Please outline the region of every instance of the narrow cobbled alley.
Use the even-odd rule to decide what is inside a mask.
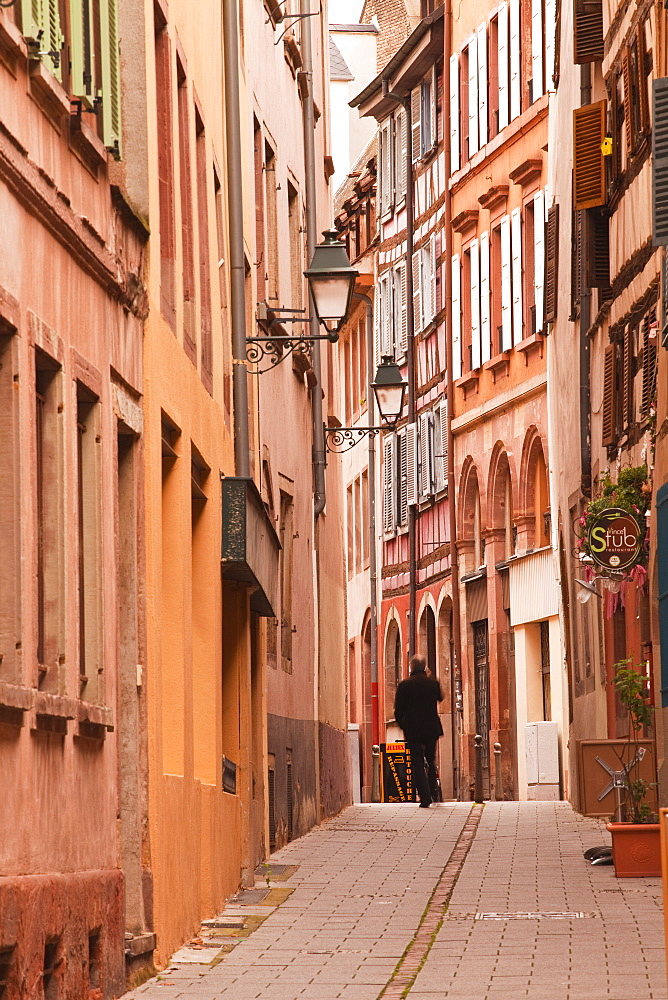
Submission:
[[[193,944],[175,955],[168,969],[127,996],[141,1000],[252,1000],[380,1000],[455,998],[530,998],[534,1000],[665,1000],[667,996],[660,879],[616,879],[612,867],[591,867],[582,859],[585,848],[607,841],[604,825],[577,815],[567,803],[520,803],[484,804],[443,803],[424,811],[408,805],[356,806],[272,856],[251,893],[242,892],[217,919],[210,921]]]

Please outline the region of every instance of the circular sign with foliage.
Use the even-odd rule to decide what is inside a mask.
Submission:
[[[589,554],[597,564],[605,569],[616,571],[622,571],[629,568],[638,560],[644,533],[635,515],[621,508],[613,507],[598,512],[596,516],[592,517],[588,526],[587,538]]]

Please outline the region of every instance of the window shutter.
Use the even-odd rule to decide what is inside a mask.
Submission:
[[[555,321],[557,314],[558,292],[559,225],[559,205],[555,204],[548,210],[546,245],[545,292],[545,321],[549,323]]]
[[[395,523],[395,499],[394,448],[394,435],[389,435],[383,438],[383,515],[384,533],[388,535],[394,533]]]
[[[516,207],[511,214],[512,273],[513,324],[513,343],[517,344],[521,342],[524,336],[523,329],[523,309],[522,286],[523,275],[522,268],[522,226],[521,209]]]
[[[574,63],[581,64],[602,60],[604,53],[603,16],[602,0],[574,0]]]
[[[380,128],[378,135],[378,163],[377,186],[377,198],[378,216],[382,218],[385,213],[386,181],[385,183],[387,152],[385,148],[386,136],[386,130],[384,126]]]
[[[439,403],[437,407],[437,420],[435,426],[435,438],[437,481],[436,486],[437,492],[447,488],[448,484],[448,443],[447,428],[448,420],[447,399],[443,398]]]
[[[380,139],[381,161],[381,175],[380,179],[381,197],[381,216],[386,213],[392,208],[392,127],[391,118],[382,126]]]
[[[90,38],[90,5],[89,0],[70,0],[69,4],[70,16],[70,70],[72,95],[79,98],[90,97],[91,93],[90,81],[86,83],[86,62],[85,37]]]
[[[452,334],[452,352],[453,380],[457,380],[462,375],[461,326],[461,278],[460,255],[453,255],[451,263],[452,320],[451,324]]]
[[[601,144],[605,136],[606,120],[606,100],[574,109],[574,209],[579,210],[603,205],[606,200],[605,165],[601,149]]]
[[[433,472],[433,415],[428,412],[419,415],[419,430],[420,470],[419,480],[420,492],[420,499],[426,499],[434,493]]]
[[[657,555],[660,647],[661,655],[661,705],[665,708],[668,704],[668,482],[657,490],[656,502],[657,518]]]
[[[380,349],[382,357],[393,355],[392,316],[393,300],[391,278],[391,272],[386,272],[380,281],[381,307],[381,316]]]
[[[610,287],[609,219],[605,213],[599,210],[591,210],[587,215],[587,239],[586,243],[587,255],[587,284],[591,287],[606,289]]]
[[[556,32],[556,0],[545,0],[545,90],[551,92],[554,88],[555,56]]]
[[[44,0],[21,0],[21,17],[22,33],[26,38],[36,41],[40,30],[45,30]]]
[[[381,307],[380,282],[378,278],[374,290],[374,308],[373,325],[374,347],[374,366],[377,367],[381,359]]]
[[[397,304],[397,313],[399,337],[398,341],[399,353],[405,356],[407,351],[408,343],[407,318],[407,297],[406,264],[404,260],[395,270],[395,300]]]
[[[657,342],[656,315],[653,311],[644,318],[642,330],[643,336],[643,365],[642,388],[641,411],[643,415],[648,415],[651,405],[655,402],[657,383]]]
[[[402,428],[396,435],[396,459],[398,470],[398,494],[397,517],[397,525],[401,528],[405,527],[408,521],[407,482],[407,459],[406,436],[406,428]]]
[[[509,36],[510,58],[510,121],[521,115],[521,72],[520,13],[520,0],[509,0]]]
[[[512,266],[511,243],[511,231],[510,218],[507,214],[501,220],[500,226],[501,248],[501,285],[502,321],[502,351],[512,349],[512,287],[511,270]]]
[[[488,70],[487,47],[487,25],[484,23],[479,26],[477,33],[478,79],[479,113],[479,144],[482,148],[488,141]]]
[[[509,13],[508,4],[504,3],[499,9],[497,17],[498,41],[498,83],[499,131],[508,125],[510,120],[509,109]]]
[[[572,217],[571,240],[572,238],[571,261],[571,314],[570,319],[574,320],[579,314],[582,283],[584,232],[583,218],[586,214],[582,211],[573,211]]]
[[[653,79],[652,88],[652,212],[653,246],[668,245],[668,77]]]
[[[396,174],[399,180],[398,187],[398,195],[399,199],[405,197],[407,190],[407,139],[406,114],[404,110],[400,110],[396,120],[396,128],[397,140],[396,145],[398,161],[396,165]]]
[[[438,77],[435,64],[432,69],[430,96],[431,101],[430,118],[430,138],[431,148],[435,148],[438,142],[438,124],[437,120],[438,106]]]
[[[412,256],[413,299],[413,304],[414,334],[418,333],[423,329],[422,314],[422,282],[421,251],[415,251]]]
[[[545,270],[545,226],[544,191],[538,191],[534,197],[534,296],[536,320],[536,332],[542,332],[544,327],[544,292]]]
[[[121,90],[117,0],[100,0],[101,61],[102,65],[102,125],[103,141],[116,158],[120,158],[122,154],[121,139]]]
[[[475,34],[469,39],[468,46],[468,149],[469,157],[475,154],[479,147],[479,134],[478,79],[477,37]]]
[[[638,60],[638,76],[640,123],[641,131],[645,134],[649,133],[651,126],[649,115],[647,80],[645,69],[646,49],[644,24],[640,21],[636,28],[636,33]]]
[[[407,506],[415,506],[418,502],[418,464],[417,441],[417,427],[416,423],[411,423],[406,426],[405,431],[405,441],[407,480],[406,500]]]
[[[470,245],[470,304],[472,353],[471,358],[472,370],[480,369],[481,359],[480,308],[480,279],[479,256],[479,244],[476,238]]]
[[[411,94],[411,132],[412,154],[412,161],[416,162],[420,160],[421,156],[421,86],[414,88]]]
[[[628,323],[624,329],[622,349],[623,353],[622,364],[622,429],[628,427],[633,421],[633,329]]]
[[[433,232],[430,236],[428,253],[429,261],[429,268],[428,272],[429,280],[429,306],[430,320],[434,319],[436,315],[436,283],[437,265],[436,242],[436,236]]]
[[[481,348],[481,363],[485,363],[490,360],[491,352],[491,327],[490,304],[490,253],[489,234],[486,230],[480,237],[480,326]]]
[[[543,50],[544,38],[542,18],[542,6],[543,0],[532,0],[531,31],[532,65],[532,101],[537,100],[543,93]]]
[[[630,51],[627,46],[623,52],[622,62],[623,78],[624,102],[625,132],[625,145],[627,157],[630,156],[633,151],[635,143],[637,137],[633,133],[633,118],[632,103],[633,97],[632,92],[631,69]]]
[[[460,168],[460,143],[459,120],[460,113],[459,104],[459,58],[456,53],[450,57],[450,139],[451,143],[450,158],[450,168],[452,174]]]
[[[608,446],[613,443],[615,436],[615,392],[616,388],[615,384],[616,368],[615,360],[616,350],[615,343],[606,346],[604,356],[604,381],[602,411],[602,446]]]

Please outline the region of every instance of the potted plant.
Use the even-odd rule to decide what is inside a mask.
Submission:
[[[617,662],[614,666],[615,673],[614,682],[620,702],[627,709],[629,725],[625,749],[618,755],[620,763],[621,789],[625,794],[621,800],[622,821],[609,823],[607,827],[612,837],[613,858],[617,877],[661,876],[660,838],[658,818],[647,800],[648,793],[654,784],[640,773],[646,749],[643,745],[643,736],[651,726],[653,708],[648,702],[645,676],[635,667],[632,657]]]

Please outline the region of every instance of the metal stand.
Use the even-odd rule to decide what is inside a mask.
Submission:
[[[502,751],[501,744],[497,742],[494,746],[495,772],[495,801],[503,801],[503,793],[501,769],[501,755]]]
[[[483,795],[482,756],[483,742],[483,738],[480,734],[476,734],[474,738],[475,750],[475,772],[474,801],[481,804],[484,800]]]
[[[372,777],[371,800],[374,803],[378,803],[381,801],[380,794],[380,749],[379,745],[374,745],[372,749]]]

